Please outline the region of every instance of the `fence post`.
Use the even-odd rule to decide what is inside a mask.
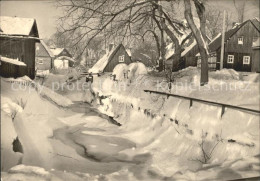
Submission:
[[[190,108],[191,108],[193,104],[193,100],[191,98],[190,100]]]
[[[226,106],[222,105],[221,112],[221,119],[222,117],[225,112],[225,107]]]

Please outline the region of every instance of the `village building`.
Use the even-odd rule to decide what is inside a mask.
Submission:
[[[199,50],[196,40],[193,38],[191,38],[186,48],[185,47],[181,53],[181,58],[179,61],[173,62],[173,60],[175,55],[174,48],[172,43],[167,46],[166,49],[166,62],[167,62],[172,65],[174,69],[174,71],[179,71],[177,70],[183,69],[190,66],[197,66],[197,61],[198,57],[195,56],[198,54]],[[207,37],[207,43],[211,42],[210,41],[210,38]],[[173,63],[173,65],[171,64]]]
[[[75,62],[75,61],[72,56],[66,48],[51,48],[51,50],[54,56],[54,62],[53,60],[54,69],[68,69],[69,67],[73,67],[73,66]]]
[[[32,79],[36,78],[35,77],[35,46],[36,42],[39,42],[39,37],[37,25],[35,19],[29,18],[12,17],[4,16],[0,16],[1,21],[0,28],[1,29],[0,36],[0,49],[1,61],[0,72],[1,76],[6,77],[21,77],[26,75]]]
[[[255,19],[248,20],[240,24],[235,25],[234,27],[226,32],[225,33],[224,59],[223,60],[223,68],[227,68],[237,70],[235,71],[254,72],[259,71],[259,57],[257,57],[257,47],[254,47],[255,42],[257,42],[260,36],[260,24],[259,20],[255,18]],[[215,54],[217,63],[215,68],[219,69],[220,67],[221,42],[222,36],[218,35],[209,45],[209,49],[210,53]]]
[[[44,71],[48,71],[52,69],[54,65],[53,64],[54,56],[52,52],[49,48],[42,39],[41,41],[40,39],[40,43],[36,43],[36,67],[37,73],[40,72]]]
[[[108,72],[112,72],[115,66],[121,63],[127,64],[127,65],[131,63],[131,58],[122,43],[115,47],[113,46],[115,45],[110,44],[109,47],[109,51],[100,59],[97,62],[90,70],[89,68],[89,73],[95,73]]]

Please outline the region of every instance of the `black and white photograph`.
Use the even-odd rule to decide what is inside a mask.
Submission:
[[[1,143],[1,181],[230,181],[260,181],[260,13],[260,0],[0,0],[0,35]]]

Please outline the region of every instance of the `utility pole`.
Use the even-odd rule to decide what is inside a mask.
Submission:
[[[224,54],[225,48],[224,49],[225,43],[225,30],[226,16],[226,11],[224,10],[223,20],[222,35],[221,46],[221,50],[220,65],[220,70],[223,69]]]

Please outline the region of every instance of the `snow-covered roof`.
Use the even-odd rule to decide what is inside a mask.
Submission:
[[[130,49],[126,49],[126,51],[131,58],[132,55],[131,50]]]
[[[175,52],[173,45],[173,43],[170,43],[170,44],[166,46],[166,55],[165,56],[166,60],[173,56]]]
[[[54,60],[68,60],[74,62],[75,62],[75,60],[67,56],[61,56],[56,59]]]
[[[64,49],[65,48],[51,48],[51,50],[54,56],[56,56],[60,54]]]
[[[89,70],[88,72],[94,73],[98,73],[103,72],[108,63],[110,59],[114,53],[115,52],[116,52],[119,47],[123,45],[121,44],[115,47],[109,52],[105,54],[102,58],[98,60],[94,66],[90,69]]]
[[[34,23],[35,23],[35,19],[31,18],[24,18],[16,17],[0,16],[0,24],[1,30],[2,30],[4,34],[13,35],[25,35],[29,36],[33,27]]]
[[[48,46],[47,46],[43,40],[40,40],[40,42],[43,46],[50,56],[51,57],[53,58],[54,56],[53,52],[52,52]]]
[[[191,49],[197,45],[197,43],[194,39],[193,43],[186,48],[185,49],[181,54],[182,57],[186,55]]]
[[[5,62],[16,65],[21,66],[28,66],[23,62],[22,62],[17,59],[13,59],[5,57],[0,56],[0,60],[4,62]]]

